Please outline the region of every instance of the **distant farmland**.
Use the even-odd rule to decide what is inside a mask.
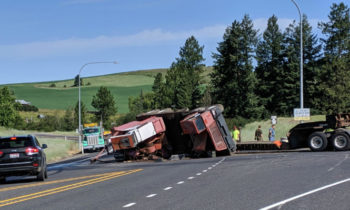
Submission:
[[[115,97],[119,113],[128,113],[128,100],[129,96],[136,96],[140,94],[140,91],[147,92],[151,91],[152,85],[154,80],[154,76],[159,72],[162,72],[164,76],[167,69],[157,69],[151,70],[139,71],[115,74],[94,77],[84,78],[83,79],[84,86],[81,87],[81,94],[82,100],[89,110],[93,110],[91,103],[92,97],[96,94],[99,87],[102,86],[106,86],[112,93]],[[75,105],[78,100],[78,87],[71,87],[75,81],[73,80],[56,81],[37,83],[31,83],[7,85],[11,90],[13,90],[17,99],[22,99],[30,102],[40,109],[55,109],[62,110]],[[56,87],[49,87],[54,83]],[[87,86],[88,82],[91,85]]]
[[[81,95],[83,103],[85,104],[88,110],[95,110],[91,105],[92,98],[97,92],[100,86],[105,86],[113,93],[118,109],[118,113],[128,113],[128,98],[131,96],[138,96],[142,89],[143,93],[151,91],[155,75],[158,73],[162,73],[164,78],[167,71],[167,69],[154,69],[150,70],[143,70],[92,77],[83,77],[84,86],[81,87]],[[22,99],[30,102],[40,109],[57,110],[64,110],[70,107],[73,108],[78,100],[78,87],[72,87],[74,79],[69,80],[53,81],[35,83],[13,84],[6,85],[15,92],[16,99]],[[204,83],[209,83],[209,75],[212,70],[212,67],[205,67],[203,74]]]

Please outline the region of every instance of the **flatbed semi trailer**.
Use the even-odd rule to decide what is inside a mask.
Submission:
[[[350,126],[350,116],[349,112],[344,114],[335,114],[326,116],[326,121],[321,121],[305,123],[301,123],[292,128],[288,133],[286,140],[280,140],[272,142],[266,141],[256,142],[258,141],[237,142],[237,151],[252,150],[258,151],[261,150],[284,150],[304,148],[309,148],[313,151],[320,151],[329,150],[342,151],[350,149],[350,130],[346,128]]]
[[[289,131],[288,135],[288,139],[289,145],[291,149],[297,148],[308,147],[313,151],[322,151],[332,149],[330,150],[342,151],[350,149],[350,130],[346,128],[350,126],[350,113],[345,113],[343,114],[335,114],[326,116],[326,121],[322,121],[306,123],[302,123],[296,126]]]

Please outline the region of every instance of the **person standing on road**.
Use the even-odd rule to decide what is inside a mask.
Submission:
[[[275,125],[273,124],[269,130],[269,135],[268,133],[269,141],[275,141]]]
[[[237,127],[235,126],[234,125],[234,129],[232,133],[233,139],[238,142],[239,140],[240,142],[240,137],[239,139],[240,133]]]
[[[263,141],[263,134],[261,129],[261,125],[259,125],[255,132],[255,140],[259,141]]]

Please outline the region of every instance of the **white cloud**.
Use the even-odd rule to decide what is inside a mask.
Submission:
[[[100,36],[92,38],[73,38],[62,40],[42,42],[35,42],[12,45],[0,45],[0,57],[13,57],[13,56],[25,58],[42,57],[53,55],[65,55],[75,53],[105,49],[109,49],[118,47],[147,46],[162,44],[173,41],[184,40],[193,34],[197,38],[204,40],[214,38],[222,37],[226,26],[222,25],[217,25],[215,26],[206,27],[196,30],[175,32],[165,31],[161,29],[147,30],[138,33],[125,36]]]
[[[190,36],[193,35],[202,43],[208,40],[213,40],[220,41],[228,25],[215,25],[213,26],[204,27],[196,30],[184,31],[179,31],[175,32],[171,31],[165,31],[161,29],[144,30],[138,33],[122,36],[105,36],[103,35],[91,38],[73,38],[61,40],[47,41],[42,41],[11,45],[0,45],[0,58],[9,58],[13,57],[22,58],[40,58],[50,56],[54,56],[69,55],[81,53],[121,47],[150,46],[154,46],[163,44],[172,43],[179,41],[183,41]],[[260,18],[253,21],[255,27],[261,33],[265,30],[267,23],[267,18]],[[277,21],[282,32],[289,24],[293,22],[293,19],[284,19],[282,18]],[[314,30],[317,28],[317,24],[320,20],[309,20],[309,21]],[[78,1],[97,1],[95,0],[75,0]]]

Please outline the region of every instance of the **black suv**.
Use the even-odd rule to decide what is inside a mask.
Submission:
[[[36,137],[31,135],[27,136],[20,136],[6,137],[0,138],[0,182],[5,182],[7,176],[11,176],[32,175],[37,176],[37,180],[44,181],[45,178],[47,178],[47,173],[46,156],[43,149],[47,148],[46,143],[41,146]]]

